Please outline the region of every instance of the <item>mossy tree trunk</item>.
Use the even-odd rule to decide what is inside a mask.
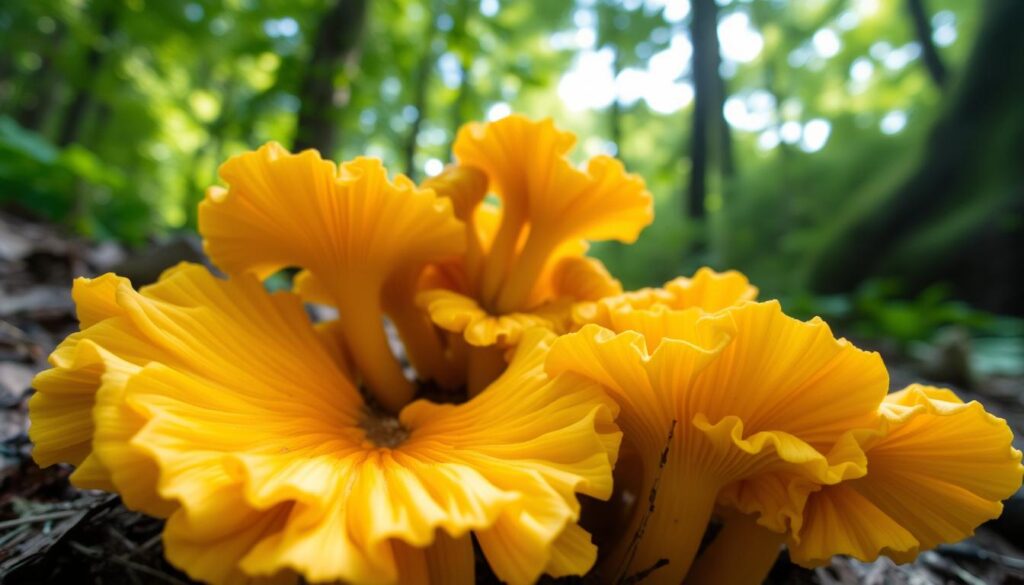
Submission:
[[[339,125],[336,114],[338,107],[344,105],[343,95],[339,95],[334,81],[341,69],[357,59],[367,11],[367,0],[336,0],[321,20],[313,43],[311,55],[299,88],[300,104],[294,146],[295,151],[313,147],[329,158],[337,146]]]
[[[992,0],[986,4],[986,12],[971,55],[923,147],[920,163],[885,197],[830,238],[810,265],[810,285],[821,292],[846,291],[872,276],[895,276],[914,289],[942,280],[951,281],[957,294],[981,307],[1020,314],[1024,309],[1014,297],[1024,284],[1024,228],[1024,165],[1020,164],[1024,145],[1024,80],[1019,65],[1024,62],[1024,37],[1019,30],[1024,18],[1024,3],[1017,0]]]

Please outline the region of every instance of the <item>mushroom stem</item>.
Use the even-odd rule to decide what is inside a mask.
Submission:
[[[504,206],[502,221],[483,268],[483,273],[480,287],[482,304],[489,308],[495,301],[508,271],[515,258],[515,254],[524,223],[522,211],[513,215],[510,207]]]
[[[398,570],[398,583],[405,585],[461,585],[475,582],[475,573],[474,554],[471,536],[467,534],[455,539],[439,529],[435,534],[434,542],[425,548],[419,548],[397,539],[393,541],[394,556]]]
[[[358,374],[380,405],[392,413],[397,413],[414,398],[413,384],[405,378],[402,368],[391,350],[384,327],[378,286],[340,286],[334,288],[340,313],[340,325],[346,345],[350,352]]]
[[[469,346],[469,366],[467,386],[469,397],[476,396],[500,376],[507,366],[504,356],[506,349],[496,346],[481,347]]]
[[[687,585],[708,585],[722,583],[741,585],[758,585],[763,583],[774,564],[784,542],[785,535],[771,531],[757,524],[756,517],[737,513],[729,513],[726,517],[723,527],[713,541],[697,560],[687,576]]]
[[[625,534],[630,536],[607,560],[607,574],[616,575],[616,582],[642,582],[646,585],[676,585],[682,582],[698,550],[715,505],[715,500],[722,485],[708,474],[687,464],[679,453],[682,449],[676,441],[663,464],[656,460],[645,465],[645,489],[639,493],[630,528]]]
[[[471,215],[465,220],[466,242],[466,252],[463,260],[463,264],[469,289],[473,297],[478,297],[480,293],[484,256],[483,247],[479,235],[474,217]]]
[[[443,331],[444,343],[446,347],[446,360],[451,364],[451,368],[459,377],[458,385],[463,387],[466,383],[466,378],[468,371],[468,364],[470,347],[461,333],[455,333]]]
[[[434,380],[444,389],[452,389],[460,384],[455,371],[447,362],[438,332],[429,320],[429,316],[415,306],[408,297],[387,304],[387,313],[396,327],[401,338],[410,362],[420,378]]]
[[[438,530],[433,544],[426,549],[426,556],[430,585],[460,585],[475,582],[475,561],[473,545],[471,536],[467,534],[457,538],[453,538],[443,531]]]
[[[531,230],[530,235],[509,274],[497,298],[496,307],[498,314],[502,314],[524,309],[529,300],[533,288],[545,266],[547,261],[558,242],[557,238],[553,238],[539,230]]]

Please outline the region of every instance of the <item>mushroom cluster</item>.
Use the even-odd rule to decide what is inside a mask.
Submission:
[[[197,580],[212,583],[474,583],[481,556],[500,581],[530,584],[544,576],[592,575],[600,583],[758,583],[764,578],[783,545],[796,563],[816,567],[836,555],[909,561],[922,551],[967,537],[1021,485],[1023,468],[1006,423],[945,389],[915,385],[891,394],[882,358],[835,337],[825,322],[793,320],[776,301],[756,302],[758,291],[742,274],[705,269],[654,288],[626,292],[598,260],[585,255],[590,241],[633,242],[654,216],[645,183],[610,156],[593,157],[580,169],[566,158],[575,138],[551,124],[514,115],[495,122],[465,126],[454,143],[455,164],[419,185],[400,175],[391,179],[380,161],[364,157],[337,165],[310,151],[294,154],[274,143],[227,160],[199,209],[199,226],[207,254],[225,277],[188,263],[171,268],[156,283],[137,289],[113,273],[73,283],[80,329],[61,343],[35,381],[30,410],[34,459],[41,465],[72,464],[74,485],[119,493],[126,506],[167,520],[162,539],[167,559]],[[293,291],[269,293],[262,281],[284,269],[294,269]],[[313,323],[307,303],[334,306],[337,318]],[[586,506],[607,521],[592,525],[580,519]],[[707,543],[710,525],[721,526]]]

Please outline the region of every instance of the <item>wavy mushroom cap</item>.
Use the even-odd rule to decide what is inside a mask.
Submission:
[[[229,188],[212,187],[200,206],[199,221],[205,249],[215,263],[230,274],[252,273],[262,278],[289,265],[310,269],[330,288],[349,284],[354,276],[381,283],[398,270],[458,254],[464,249],[461,224],[454,216],[450,200],[427,190],[421,190],[401,174],[392,183],[379,159],[361,157],[338,166],[322,159],[313,149],[293,155],[277,143],[269,143],[257,150],[230,158],[218,171]]]
[[[421,187],[425,189],[431,189],[441,196],[451,200],[456,217],[463,221],[468,221],[472,219],[477,209],[484,199],[487,193],[488,182],[487,177],[482,171],[473,167],[462,165],[449,165],[440,173],[423,181]]]
[[[552,228],[560,223],[563,234],[594,240],[615,239],[631,243],[653,219],[651,196],[638,176],[627,174],[619,161],[605,155],[591,158],[585,170],[575,169],[566,156],[577,140],[571,133],[558,130],[550,119],[534,122],[520,115],[512,115],[494,122],[468,124],[459,131],[453,149],[459,163],[482,169],[491,180],[507,214],[513,217],[523,214],[531,224]]]
[[[463,223],[454,217],[451,200],[428,190],[421,190],[401,174],[392,183],[379,160],[362,157],[336,167],[312,150],[293,155],[274,142],[255,150],[232,158],[220,167],[220,175],[229,188],[211,188],[199,209],[199,229],[211,260],[231,275],[252,273],[261,278],[288,266],[308,269],[341,312],[341,331],[360,375],[381,403],[396,412],[413,397],[414,390],[403,374],[388,345],[381,318],[386,308],[400,314],[414,304],[411,286],[427,263],[459,255],[465,248]],[[412,315],[406,331],[421,330],[424,326]],[[437,340],[426,339],[425,351],[437,353]]]
[[[845,554],[870,562],[883,554],[901,563],[913,560],[920,552],[969,537],[980,524],[1001,515],[1002,501],[1019,490],[1022,480],[1021,452],[1012,447],[1013,435],[1005,421],[988,413],[979,402],[965,403],[950,390],[914,384],[887,397],[881,407],[881,416],[876,427],[856,434],[867,456],[868,468],[864,477],[822,488],[809,496],[800,526],[789,543],[792,559],[805,566],[821,565],[834,555]]]
[[[163,537],[169,560],[195,578],[213,583],[235,583],[258,579],[294,583],[301,577],[312,582],[415,583],[455,574],[472,579],[471,530],[498,577],[510,583],[530,583],[543,574],[583,574],[593,562],[597,552],[578,524],[577,493],[607,498],[620,435],[613,422],[616,407],[594,383],[574,375],[551,378],[542,371],[551,336],[539,331],[528,334],[505,374],[479,396],[459,406],[416,401],[393,418],[367,404],[305,316],[301,300],[290,293],[267,294],[251,275],[220,280],[198,265],[182,265],[167,272],[158,283],[135,292],[127,281],[111,275],[75,283],[83,330],[64,341],[51,358],[53,368],[38,375],[30,408],[35,456],[42,465],[63,461],[80,465],[72,479],[78,485],[116,490],[131,508],[169,517]]]
[[[617,333],[592,324],[556,340],[546,366],[550,374],[573,372],[598,382],[607,389],[623,410],[618,420],[626,436],[640,454],[646,480],[640,498],[650,491],[656,508],[647,522],[646,533],[633,553],[619,552],[609,561],[625,563],[612,569],[634,574],[666,557],[671,563],[651,576],[654,582],[679,582],[689,566],[720,491],[733,482],[763,476],[794,477],[780,492],[774,483],[748,482],[749,488],[737,497],[779,507],[771,512],[787,519],[799,514],[810,486],[835,483],[865,474],[863,453],[846,431],[874,423],[889,380],[879,355],[862,351],[846,341],[836,339],[821,320],[802,322],[785,316],[777,302],[751,303],[710,314],[695,308],[685,311],[658,310],[632,322],[638,329]]]
[[[578,169],[566,157],[576,139],[572,134],[558,130],[549,119],[537,122],[514,114],[495,122],[465,125],[457,135],[453,149],[459,164],[481,169],[487,176],[489,183],[501,202],[502,221],[482,274],[479,301],[499,314],[525,310],[530,302],[530,295],[551,255],[562,243],[575,240],[617,240],[631,243],[653,219],[652,197],[639,177],[627,173],[620,161],[602,155],[590,159],[584,169]]]
[[[509,347],[517,344],[523,331],[531,327],[543,327],[557,334],[568,332],[572,327],[572,310],[576,300],[595,299],[621,292],[621,284],[609,274],[601,261],[576,254],[586,249],[566,246],[565,255],[556,255],[537,286],[533,296],[535,300],[528,310],[495,315],[483,307],[480,302],[456,286],[429,289],[417,294],[417,304],[427,311],[433,323],[444,330],[461,335],[469,345],[479,347]],[[459,275],[449,272],[435,275],[429,282],[436,285],[461,282]]]
[[[707,267],[702,267],[691,277],[678,277],[666,283],[660,288],[646,288],[580,303],[573,308],[573,319],[579,325],[593,323],[617,331],[630,329],[629,323],[636,309],[683,310],[697,308],[707,312],[714,312],[757,299],[758,290],[742,273],[732,270],[719,273]]]

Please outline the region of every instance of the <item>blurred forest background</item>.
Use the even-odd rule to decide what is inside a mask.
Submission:
[[[796,314],[822,314],[862,335],[888,338],[900,346],[932,338],[950,324],[1000,341],[996,353],[1007,368],[1024,369],[1020,315],[1024,314],[1024,2],[1015,0],[494,0],[11,0],[0,4],[0,206],[8,213],[43,218],[85,236],[141,249],[194,230],[196,205],[224,158],[273,139],[297,149],[313,147],[338,161],[366,153],[417,179],[438,172],[448,160],[454,131],[466,121],[498,118],[513,110],[535,117],[550,116],[579,135],[578,157],[611,152],[646,179],[657,201],[657,219],[635,246],[601,245],[594,250],[628,286],[657,284],[702,265],[739,269]]]
[[[592,249],[628,287],[655,285],[703,265],[740,269],[795,317],[823,316],[839,333],[884,354],[893,389],[920,380],[952,386],[965,400],[982,399],[990,412],[1007,419],[1024,449],[1024,0],[0,0],[0,583],[189,583],[162,559],[159,521],[125,509],[114,496],[71,488],[66,465],[40,469],[32,462],[26,409],[32,379],[56,344],[78,327],[69,287],[73,276],[116,271],[141,286],[180,260],[201,261],[195,209],[224,159],[273,139],[295,149],[314,147],[337,161],[368,153],[418,180],[443,169],[460,124],[521,112],[535,118],[549,116],[578,135],[577,160],[599,153],[615,154],[645,179],[656,200],[656,220],[633,246],[602,244]],[[1020,583],[1024,578],[1024,495],[1023,490],[973,539],[921,555],[912,566],[834,558],[830,566],[809,572],[780,560],[771,583]]]

